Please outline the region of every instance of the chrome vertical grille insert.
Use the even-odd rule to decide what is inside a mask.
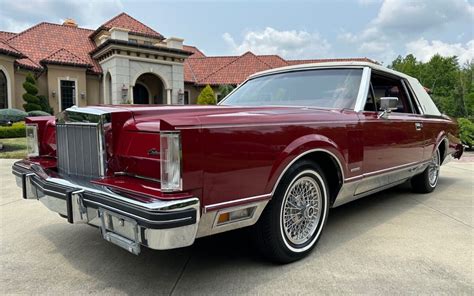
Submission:
[[[73,107],[66,110],[58,116],[56,123],[57,161],[58,172],[61,174],[86,177],[100,177],[105,175],[106,164],[105,142],[104,138],[105,125],[109,122],[107,113],[102,113],[98,110],[87,108],[75,108]]]

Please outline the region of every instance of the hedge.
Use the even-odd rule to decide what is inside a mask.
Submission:
[[[17,138],[24,137],[26,136],[25,123],[23,122],[19,122],[15,123],[11,126],[0,126],[0,138]]]
[[[30,117],[39,116],[50,116],[52,115],[48,113],[43,111],[37,110],[33,111],[28,112],[28,116]]]

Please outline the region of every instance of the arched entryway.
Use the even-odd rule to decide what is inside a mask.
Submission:
[[[3,109],[8,108],[8,83],[7,78],[3,70],[0,70],[0,109]]]
[[[166,104],[166,96],[164,84],[160,77],[159,77],[153,73],[146,73],[141,75],[137,78],[133,87],[133,104]]]
[[[104,103],[107,104],[112,104],[113,100],[112,99],[112,80],[110,72],[107,72],[106,76],[105,77],[105,98]]]

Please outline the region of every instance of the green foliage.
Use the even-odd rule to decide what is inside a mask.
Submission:
[[[49,114],[50,115],[54,114],[54,110],[53,109],[50,105],[49,103],[49,99],[45,96],[43,95],[39,95],[37,96],[39,100],[39,104],[41,107],[41,111],[42,111]]]
[[[216,103],[215,95],[213,90],[212,89],[208,84],[201,92],[198,97],[197,100],[197,104],[202,105],[215,105]]]
[[[38,90],[36,85],[36,81],[34,77],[31,73],[28,73],[26,77],[24,84],[23,82],[23,87],[25,90],[27,92],[22,95],[23,99],[26,103],[23,106],[26,112],[37,110],[41,110],[40,100],[37,96]]]
[[[410,54],[405,57],[398,56],[389,67],[396,70],[417,78],[420,83],[431,90],[433,100],[442,113],[455,117],[465,117],[474,116],[474,79],[473,75],[474,69],[474,63],[472,61],[460,66],[456,56],[448,57],[443,57],[439,55],[435,55],[426,63],[417,60],[413,55]]]
[[[235,87],[232,85],[220,85],[218,89],[219,94],[218,101],[219,101],[226,97],[229,93],[233,91]]]
[[[23,122],[19,122],[15,123],[11,126],[0,126],[0,138],[16,138],[25,137],[26,135],[25,123]]]
[[[24,121],[25,117],[29,116],[28,115],[27,113],[21,110],[15,109],[0,109],[0,122],[15,122]]]
[[[470,119],[464,118],[458,118],[458,122],[460,129],[460,137],[462,142],[470,148],[471,148],[471,150],[474,145],[474,123],[469,120]]]
[[[50,116],[52,115],[48,113],[43,111],[37,110],[33,111],[31,111],[27,113],[29,117],[42,116]]]

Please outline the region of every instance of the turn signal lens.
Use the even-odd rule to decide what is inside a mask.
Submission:
[[[175,131],[162,131],[160,134],[160,152],[161,174],[160,178],[161,182],[161,190],[166,192],[182,191],[182,179],[181,140],[180,133]]]
[[[27,156],[30,157],[35,157],[39,156],[39,151],[38,132],[38,128],[36,124],[26,124],[26,136]]]

